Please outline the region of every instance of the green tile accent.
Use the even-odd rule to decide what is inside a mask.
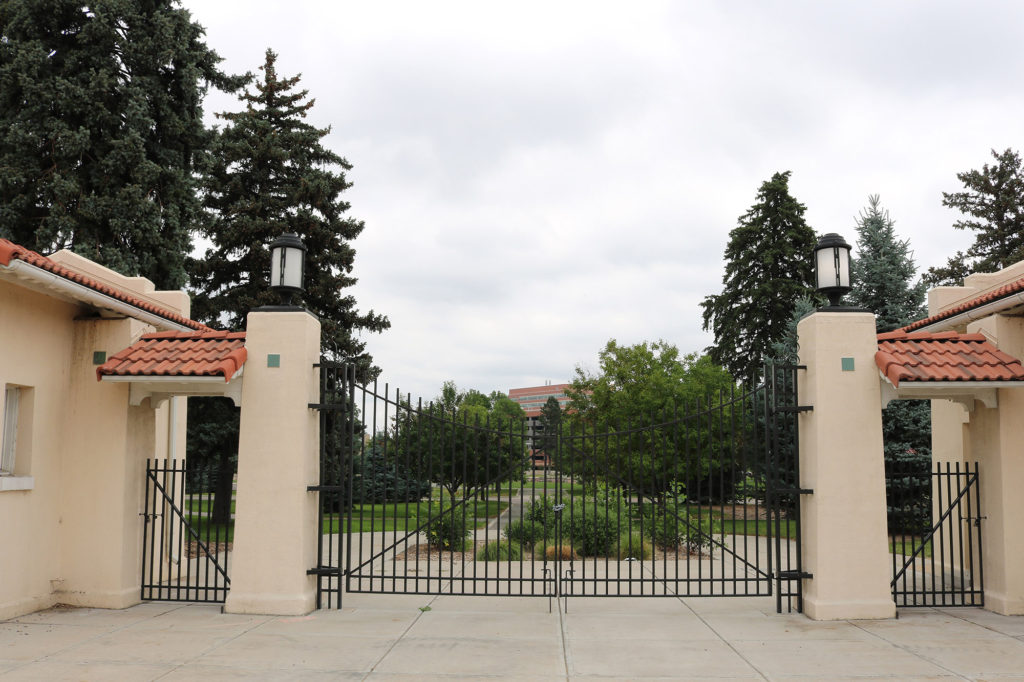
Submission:
[[[107,358],[107,355],[105,351],[94,351],[93,356],[93,365],[101,365],[105,363]]]
[[[280,354],[268,354],[267,359],[267,367],[272,368],[280,368]]]
[[[855,367],[854,362],[854,358],[849,357],[841,358],[841,367],[842,371],[854,371]]]

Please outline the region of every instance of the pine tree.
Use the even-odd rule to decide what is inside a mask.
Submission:
[[[790,175],[789,171],[775,174],[759,188],[756,202],[739,220],[738,226],[732,230],[725,253],[726,267],[722,293],[705,297],[701,305],[703,309],[703,329],[713,331],[715,342],[707,349],[714,362],[727,368],[733,376],[748,382],[760,376],[763,361],[771,354],[772,344],[784,338],[796,301],[805,296],[815,297],[813,286],[813,254],[815,235],[803,218],[806,207],[789,194],[788,182]]]
[[[959,252],[947,261],[947,266],[930,268],[926,276],[928,283],[934,285],[948,284],[960,285],[967,274],[978,272],[994,272],[1024,259],[1024,174],[1021,157],[1016,151],[1009,148],[999,154],[993,149],[991,153],[996,162],[991,166],[985,164],[981,171],[973,170],[957,174],[957,178],[964,184],[964,192],[943,193],[943,205],[957,210],[967,218],[954,222],[954,229],[975,231],[975,243],[965,252]]]
[[[250,309],[280,303],[269,287],[270,243],[284,232],[294,232],[302,238],[308,250],[306,255],[304,305],[321,319],[323,344],[338,357],[358,362],[362,381],[373,375],[372,359],[354,333],[360,330],[382,331],[391,325],[385,316],[357,312],[355,298],[342,292],[357,281],[351,276],[355,253],[350,242],[360,234],[364,224],[346,215],[350,205],[339,197],[350,186],[344,173],[352,168],[347,161],[320,144],[330,130],[317,128],[304,121],[314,102],[305,90],[295,90],[300,77],[278,78],[275,53],[267,49],[262,78],[240,98],[247,104],[243,112],[218,114],[227,124],[212,146],[213,158],[208,169],[205,204],[213,216],[202,232],[212,242],[203,259],[189,261],[194,288],[192,316],[213,326],[242,331]],[[209,438],[196,437],[211,431],[207,426],[212,420],[237,424],[237,409],[219,399],[193,398],[189,415],[189,457],[195,462],[218,462],[216,509],[224,509],[231,488],[225,478],[238,439],[231,429],[219,429]],[[254,85],[249,76],[246,85]]]
[[[203,43],[203,32],[177,0],[99,0],[87,3],[70,0],[0,0],[0,235],[46,254],[65,247],[124,274],[147,276],[160,288],[177,288],[185,284],[185,256],[191,249],[190,231],[202,218],[202,207],[196,192],[196,179],[211,138],[203,124],[201,103],[209,85],[231,91],[241,83],[218,70],[219,57]]]
[[[860,215],[856,223],[858,237],[855,255],[851,262],[851,277],[853,288],[848,297],[851,304],[873,312],[876,316],[876,327],[879,332],[889,332],[925,315],[925,285],[923,281],[912,282],[917,274],[908,240],[899,240],[896,235],[893,221],[888,212],[881,207],[878,194],[868,197],[868,206]]]
[[[926,315],[925,284],[922,280],[914,281],[917,272],[908,240],[899,240],[888,212],[881,208],[878,195],[870,195],[868,206],[860,215],[856,223],[858,236],[857,247],[851,266],[853,288],[847,298],[852,304],[866,309],[876,314],[876,325],[879,332],[892,331]],[[910,464],[927,470],[931,456],[931,419],[930,402],[926,400],[899,400],[891,402],[882,412],[884,458],[887,463]]]
[[[366,374],[372,359],[364,352],[365,344],[353,335],[358,330],[381,332],[391,325],[383,315],[357,312],[355,298],[342,292],[356,283],[352,273],[355,252],[350,243],[363,231],[364,223],[346,215],[350,205],[340,197],[350,186],[345,174],[352,165],[320,143],[331,129],[314,127],[304,120],[314,104],[307,91],[295,89],[301,77],[282,78],[276,73],[276,54],[268,49],[259,81],[241,96],[247,107],[241,112],[217,114],[228,123],[214,146],[215,158],[210,168],[206,204],[214,215],[205,234],[214,244],[201,260],[193,261],[194,315],[200,320],[232,329],[243,329],[247,313],[254,308],[279,302],[268,286],[270,265],[269,244],[283,232],[296,232],[307,246],[304,305],[322,319],[324,344],[345,358],[358,361]]]
[[[562,411],[558,400],[553,396],[549,396],[540,411],[539,422],[541,435],[533,444],[534,449],[543,451],[548,455],[549,459],[554,455],[557,449],[557,443],[562,421]]]

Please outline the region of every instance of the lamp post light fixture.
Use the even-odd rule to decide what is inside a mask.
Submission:
[[[815,248],[815,269],[816,289],[829,297],[830,306],[824,310],[854,310],[854,308],[846,308],[840,305],[841,298],[851,290],[850,267],[850,254],[851,246],[838,233],[829,233],[821,237]]]
[[[304,289],[303,285],[306,247],[296,233],[284,233],[270,244],[271,258],[271,267],[270,284],[271,288],[281,293],[287,306],[294,307],[293,298],[296,294],[301,294]]]

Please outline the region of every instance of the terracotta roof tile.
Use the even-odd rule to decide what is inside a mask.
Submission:
[[[114,355],[97,369],[97,379],[108,376],[223,376],[227,383],[246,362],[245,333],[208,330],[199,332],[161,332],[143,335],[136,343]]]
[[[998,300],[1024,291],[1024,278],[1020,278],[954,307],[932,316],[914,322],[903,327],[900,331],[911,332],[933,324],[942,320],[947,319]]]
[[[98,281],[6,239],[0,238],[0,266],[9,266],[12,260],[19,260],[52,273],[58,276],[155,315],[184,326],[199,330],[209,330],[207,326],[176,313],[166,308],[144,300],[127,292]]]
[[[875,356],[876,363],[881,371],[895,387],[902,381],[923,382],[990,381],[1024,381],[1024,367],[1019,360],[997,349],[981,334],[959,334],[955,332],[927,333],[898,330],[878,335],[878,350]]]

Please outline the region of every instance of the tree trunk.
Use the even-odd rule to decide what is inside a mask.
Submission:
[[[232,455],[223,450],[219,458],[213,508],[211,518],[213,524],[229,525],[231,517],[231,506],[233,499],[233,488],[235,469]]]

